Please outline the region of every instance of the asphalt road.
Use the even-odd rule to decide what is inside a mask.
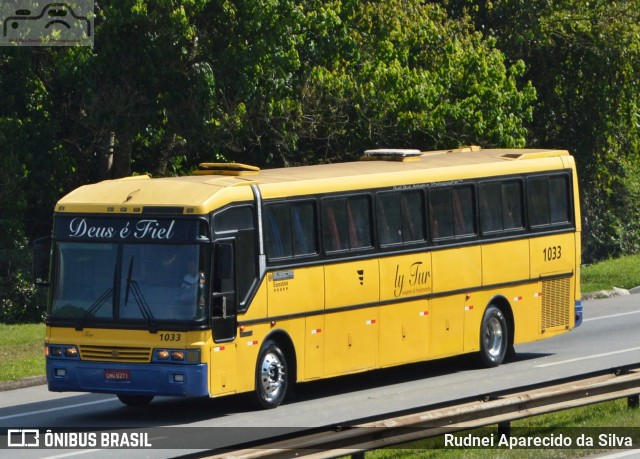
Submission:
[[[75,434],[86,428],[95,435],[93,444],[90,437],[76,437],[78,441],[88,442],[84,450],[12,448],[1,452],[4,457],[19,458],[56,458],[89,454],[93,457],[107,457],[124,451],[105,449],[101,443],[101,433],[126,429],[137,434],[143,429],[152,428],[146,441],[153,445],[152,449],[127,450],[126,457],[173,457],[193,452],[182,447],[190,444],[220,447],[253,438],[273,436],[299,429],[345,424],[353,420],[468,397],[475,397],[507,389],[640,362],[640,295],[588,301],[584,304],[585,321],[579,328],[565,335],[516,347],[517,356],[511,361],[495,369],[478,369],[464,356],[305,384],[296,386],[295,398],[274,410],[256,412],[244,396],[215,399],[191,399],[157,398],[147,408],[126,408],[114,396],[93,394],[49,393],[44,385],[0,392],[0,430],[38,428]],[[137,440],[135,435],[121,436],[112,440],[122,442]]]

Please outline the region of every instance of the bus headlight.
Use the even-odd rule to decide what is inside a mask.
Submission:
[[[79,352],[77,346],[73,345],[45,345],[45,357],[50,358],[60,358],[79,359]]]
[[[169,361],[173,363],[200,363],[200,350],[159,349],[155,349],[153,355],[152,362],[157,363]]]

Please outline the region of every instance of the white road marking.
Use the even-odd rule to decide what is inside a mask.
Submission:
[[[640,314],[640,311],[632,311],[634,312],[629,312],[610,315],[598,317],[583,319],[583,323],[584,322],[599,320],[613,318],[630,315],[636,314]]]
[[[59,407],[41,410],[27,412],[6,416],[0,417],[0,421],[21,417],[29,416],[34,415],[38,415],[44,413],[66,410],[78,407],[86,406],[103,403],[111,403],[115,401],[115,399],[103,399],[105,400],[100,400],[71,405],[67,405]]]
[[[102,449],[91,449],[87,450],[76,451],[68,453],[53,456],[49,456],[41,458],[42,459],[56,459],[63,458],[80,455],[82,454],[91,453],[99,451],[105,451]]]
[[[624,353],[636,351],[640,350],[640,347],[636,347],[632,348],[626,349],[599,354],[587,356],[566,360],[538,365],[534,366],[534,368],[541,368],[579,361],[598,358],[603,357]]]

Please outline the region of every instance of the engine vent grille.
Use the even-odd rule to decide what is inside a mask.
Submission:
[[[571,311],[570,286],[571,278],[563,278],[561,279],[546,280],[542,282],[542,294],[541,329],[543,333],[550,329],[554,329],[558,327],[566,328],[570,327]]]

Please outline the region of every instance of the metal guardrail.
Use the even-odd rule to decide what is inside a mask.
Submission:
[[[538,385],[533,388],[522,388],[480,397],[480,400],[456,402],[448,406],[431,409],[427,408],[419,412],[370,421],[346,427],[335,427],[330,430],[302,434],[279,441],[254,444],[249,448],[215,453],[206,457],[222,459],[280,459],[305,457],[311,459],[334,458],[349,455],[362,455],[364,451],[387,447],[468,429],[497,424],[507,428],[510,421],[528,417],[626,397],[629,401],[629,406],[638,407],[640,388],[640,366],[620,368],[607,373],[598,372]]]

